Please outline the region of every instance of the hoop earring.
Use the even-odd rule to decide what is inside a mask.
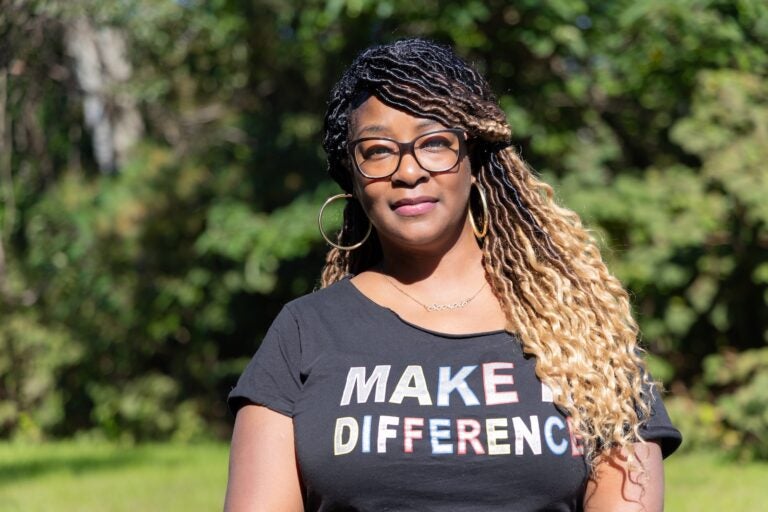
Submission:
[[[324,210],[329,204],[338,199],[345,198],[352,198],[353,194],[337,194],[327,199],[320,209],[318,217],[318,224],[319,230],[322,236],[328,244],[338,249],[347,251],[356,249],[362,246],[366,242],[370,235],[372,230],[372,226],[370,222],[365,237],[359,242],[349,246],[342,246],[330,240],[323,228],[322,218]]]
[[[483,219],[482,230],[478,230],[470,204],[468,215],[471,226],[476,238],[481,240],[486,236],[489,224],[489,212],[486,197],[482,188],[477,182],[473,183],[476,187],[478,192],[483,210]]]

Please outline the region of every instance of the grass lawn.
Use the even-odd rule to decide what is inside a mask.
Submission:
[[[693,453],[681,455],[673,455],[665,462],[666,484],[666,510],[672,512],[734,511],[745,512],[768,510],[768,463],[744,463],[725,461],[716,454]]]
[[[125,447],[103,443],[65,442],[37,445],[0,444],[0,512],[34,512],[39,511],[76,512],[154,512],[188,512],[221,510],[226,482],[228,447],[222,444],[185,445],[153,444]]]
[[[228,446],[221,444],[182,445],[164,444],[123,447],[108,444],[64,442],[37,445],[21,444],[0,444],[0,511],[114,512],[131,511],[156,512],[189,512],[221,510],[225,486]],[[699,453],[673,456],[666,463],[667,493],[667,510],[673,512],[698,511],[744,511],[763,510],[768,499],[768,464],[724,462],[716,455]]]

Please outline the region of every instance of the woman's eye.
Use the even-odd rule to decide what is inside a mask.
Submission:
[[[395,154],[395,150],[391,147],[386,145],[375,145],[363,148],[361,152],[364,159],[374,159],[385,158]]]
[[[429,150],[433,151],[437,151],[446,149],[450,149],[452,146],[452,141],[445,137],[441,136],[437,136],[435,137],[431,137],[425,140],[419,145],[419,149]]]

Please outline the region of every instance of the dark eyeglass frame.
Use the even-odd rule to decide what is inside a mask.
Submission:
[[[401,142],[391,138],[385,137],[365,137],[347,142],[347,151],[355,169],[363,176],[369,179],[382,179],[390,177],[399,169],[404,154],[410,154],[421,168],[427,172],[436,174],[450,172],[456,167],[467,154],[467,145],[468,139],[465,131],[457,128],[449,128],[428,132],[420,135],[408,142]],[[415,142],[428,136],[445,132],[449,132],[457,135],[459,145],[456,162],[450,167],[446,169],[437,171],[428,169],[422,165],[415,151]],[[372,176],[365,173],[360,167],[355,156],[355,149],[358,144],[370,140],[382,140],[391,142],[398,146],[398,159],[397,163],[389,174],[381,176]]]

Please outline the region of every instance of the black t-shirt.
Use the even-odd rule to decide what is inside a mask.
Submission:
[[[305,508],[311,511],[465,511],[581,510],[587,471],[580,444],[567,419],[552,403],[550,390],[534,375],[535,359],[523,354],[519,341],[505,330],[459,336],[439,333],[408,323],[391,310],[375,304],[346,279],[287,304],[276,318],[262,344],[229,396],[229,404],[234,414],[244,403],[257,403],[293,418],[296,451],[305,493]],[[642,431],[644,439],[660,441],[665,457],[678,447],[682,437],[670,421],[659,397],[654,401],[654,414]]]

